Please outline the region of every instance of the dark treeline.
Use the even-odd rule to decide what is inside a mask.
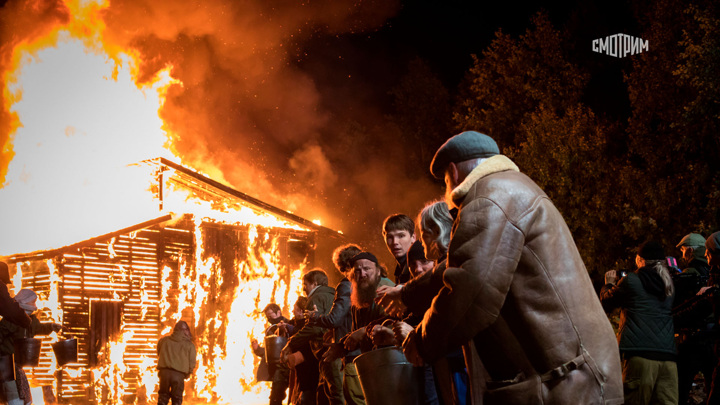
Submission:
[[[681,254],[671,249],[690,231],[706,235],[720,229],[720,51],[720,6],[712,1],[681,2],[661,1],[633,5],[634,20],[640,37],[649,41],[649,51],[622,59],[590,52],[590,40],[572,23],[557,27],[544,11],[534,15],[525,34],[513,36],[499,30],[491,44],[478,56],[458,88],[448,89],[424,60],[416,59],[409,64],[408,73],[392,92],[396,104],[390,118],[401,130],[415,161],[427,168],[437,147],[454,133],[470,128],[489,134],[498,141],[502,151],[516,161],[520,168],[543,188],[564,215],[592,277],[597,277],[612,268],[630,268],[634,256],[632,249],[647,238],[658,240],[676,257]],[[615,85],[597,88],[598,60],[614,63],[622,76]]]

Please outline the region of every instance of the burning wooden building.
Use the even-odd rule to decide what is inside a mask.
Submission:
[[[32,385],[52,386],[59,403],[148,403],[156,390],[156,344],[160,336],[169,332],[176,321],[183,319],[191,326],[198,350],[199,367],[190,381],[186,397],[194,397],[204,403],[261,403],[266,400],[266,386],[255,384],[253,375],[257,360],[249,349],[251,338],[261,338],[265,320],[261,312],[266,303],[276,302],[286,309],[291,307],[301,291],[301,276],[305,269],[314,265],[318,244],[326,243],[328,248],[338,243],[338,233],[240,192],[169,160],[159,158],[139,164],[148,171],[157,212],[155,218],[59,248],[12,255],[4,258],[16,270],[15,286],[34,289],[44,301],[41,317],[62,323],[78,341],[78,361],[58,368],[49,345],[57,336],[45,337],[40,365],[26,370]]]

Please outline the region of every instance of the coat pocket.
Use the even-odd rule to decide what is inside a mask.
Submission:
[[[539,375],[535,375],[525,378],[522,374],[512,380],[506,381],[487,382],[487,390],[485,394],[485,402],[488,404],[518,404],[529,405],[542,404],[542,383]]]

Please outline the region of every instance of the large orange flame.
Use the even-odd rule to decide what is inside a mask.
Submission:
[[[107,42],[103,35],[105,27],[99,14],[109,5],[105,1],[67,0],[64,5],[69,11],[69,20],[29,43],[22,43],[13,50],[12,67],[2,79],[5,84],[4,100],[14,118],[11,145],[3,146],[13,154],[0,195],[0,224],[16,232],[3,232],[0,255],[28,252],[59,247],[124,228],[160,216],[156,196],[151,184],[155,179],[147,166],[130,164],[157,157],[180,161],[172,152],[172,139],[159,115],[168,88],[183,85],[169,75],[169,68],[138,85],[138,55]],[[261,341],[265,320],[259,308],[270,302],[280,303],[286,313],[301,291],[300,277],[305,268],[285,269],[279,263],[277,241],[267,234],[258,232],[258,227],[306,228],[245,207],[218,207],[177,190],[164,196],[162,211],[194,214],[196,238],[202,238],[202,222],[249,225],[247,260],[238,264],[239,286],[233,290],[230,308],[216,308],[213,314],[207,315],[210,291],[224,283],[213,258],[203,258],[201,240],[195,240],[195,257],[185,259],[186,266],[181,266],[180,292],[173,305],[166,299],[159,303],[163,315],[168,319],[164,333],[169,332],[170,322],[189,317],[196,323],[199,367],[192,380],[192,395],[205,403],[231,404],[258,404],[266,401],[269,385],[255,383],[253,373],[258,361],[251,352],[249,342],[253,337]],[[124,356],[126,344],[135,336],[128,330],[102,352],[104,362],[91,372],[96,398],[107,403],[121,403],[128,387],[122,376],[129,370]],[[157,380],[154,360],[142,357],[137,381],[151,401],[156,398]],[[53,321],[63,322],[58,296],[58,274],[52,260],[47,260],[51,275],[51,290],[42,302]],[[162,289],[169,291],[170,268],[163,270]],[[62,374],[77,379],[82,373],[67,367]],[[150,304],[142,282],[141,305]],[[291,274],[290,283],[280,277],[280,273]],[[20,271],[16,275],[16,289],[20,288]],[[120,278],[124,270],[119,264],[116,272]],[[114,254],[111,242],[107,247],[111,258]]]
[[[179,84],[164,70],[152,81],[139,87],[135,82],[137,65],[132,52],[123,52],[101,41],[104,25],[98,15],[106,4],[78,1],[65,3],[72,12],[70,21],[31,43],[23,43],[13,50],[13,68],[6,73],[4,99],[16,121],[11,145],[4,145],[15,154],[9,165],[4,187],[0,191],[0,220],[5,228],[25,230],[1,241],[0,255],[56,247],[101,234],[149,219],[155,214],[147,174],[137,167],[128,168],[127,164],[159,156],[174,158],[168,149],[172,145],[158,114],[169,86]]]

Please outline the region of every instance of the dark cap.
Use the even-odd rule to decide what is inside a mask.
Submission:
[[[465,131],[450,138],[438,149],[431,163],[430,171],[435,178],[442,179],[447,166],[451,163],[456,163],[477,158],[485,158],[500,154],[499,149],[495,141],[490,137],[484,134],[474,131]]]
[[[666,256],[663,248],[658,242],[652,241],[647,241],[639,246],[637,253],[640,257],[646,260],[665,260]]]
[[[698,246],[704,246],[706,241],[702,235],[695,233],[689,233],[683,237],[676,247],[687,246],[697,247]]]
[[[720,232],[715,232],[708,237],[705,243],[705,247],[710,250],[714,252],[716,252],[720,251]]]
[[[407,258],[408,264],[413,261],[418,260],[427,261],[422,243],[417,239],[410,248],[407,254]]]
[[[361,252],[352,257],[351,261],[349,262],[353,265],[353,267],[356,262],[357,261],[363,259],[369,260],[373,262],[377,265],[379,265],[378,259],[372,253],[368,252]]]

